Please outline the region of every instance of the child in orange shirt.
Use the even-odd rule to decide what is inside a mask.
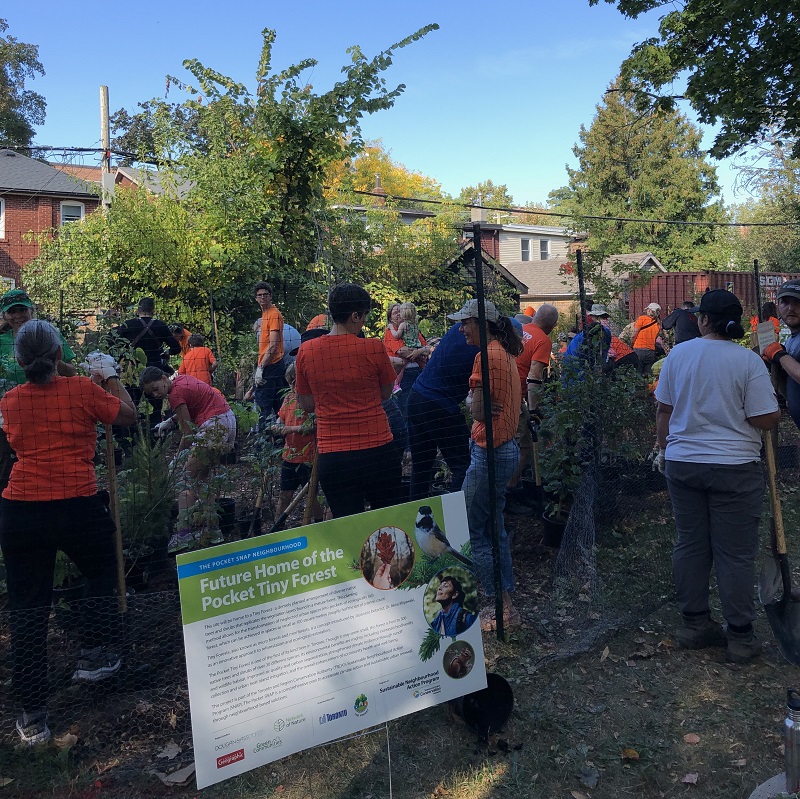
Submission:
[[[189,351],[185,355],[178,369],[179,374],[187,374],[207,384],[212,386],[212,375],[217,365],[215,358],[211,350],[204,346],[205,341],[203,336],[198,334],[192,334],[188,340]]]
[[[282,455],[282,468],[280,482],[281,491],[277,509],[278,516],[289,506],[296,490],[307,483],[310,479],[311,465],[315,459],[316,449],[315,423],[313,418],[300,408],[295,390],[296,373],[294,363],[286,369],[285,378],[289,386],[278,415],[280,421],[272,426],[273,433],[285,436],[285,443]],[[324,512],[314,495],[306,500],[311,503],[311,514],[314,521],[322,521]]]

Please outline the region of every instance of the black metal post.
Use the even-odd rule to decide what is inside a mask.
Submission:
[[[754,259],[753,263],[754,268],[755,293],[757,308],[757,314],[759,322],[764,322],[761,298],[761,291],[758,259]]]
[[[478,302],[478,319],[481,361],[482,399],[486,433],[488,482],[490,489],[488,498],[492,528],[492,550],[493,578],[495,593],[495,609],[497,639],[504,640],[502,581],[501,571],[499,533],[497,526],[497,506],[495,493],[496,473],[494,452],[491,389],[489,380],[488,341],[486,323],[481,230],[481,223],[476,221],[473,225],[473,243],[475,255],[475,268],[476,294]]]

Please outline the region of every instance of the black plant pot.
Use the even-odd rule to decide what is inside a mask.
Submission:
[[[482,740],[487,740],[490,735],[500,731],[508,721],[513,710],[514,702],[513,692],[508,682],[496,673],[487,672],[487,688],[458,698],[450,701],[451,706],[456,715],[460,716],[469,728],[477,732]]]
[[[549,516],[546,512],[542,514],[543,534],[543,544],[548,547],[559,548],[561,544],[568,517],[556,516],[555,517]]]
[[[223,536],[231,536],[236,528],[236,503],[234,498],[218,498],[216,501],[216,511],[219,518],[220,530]]]

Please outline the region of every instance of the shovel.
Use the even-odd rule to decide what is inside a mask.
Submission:
[[[780,502],[777,487],[774,443],[771,432],[767,431],[764,437],[771,510],[770,526],[771,530],[771,541],[774,557],[765,559],[759,579],[759,598],[763,605],[779,648],[785,659],[794,665],[800,665],[800,603],[797,596],[792,593],[790,572]],[[782,586],[782,594],[778,596]]]

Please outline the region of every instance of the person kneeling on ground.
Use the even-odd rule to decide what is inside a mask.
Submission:
[[[208,477],[211,466],[217,463],[221,454],[234,448],[236,433],[236,419],[226,400],[218,390],[189,375],[178,375],[172,380],[156,367],[147,367],[140,376],[140,388],[147,397],[158,400],[167,399],[176,414],[155,427],[158,435],[165,435],[178,425],[182,435],[177,459],[188,450],[184,470],[191,483],[179,493],[178,531],[169,539],[168,552],[174,553],[188,548],[201,538],[202,530],[192,527],[191,520],[198,498],[194,485]],[[225,540],[217,526],[210,531],[209,543],[218,544]]]
[[[47,723],[48,676],[47,635],[57,551],[67,554],[87,580],[87,597],[80,617],[82,649],[72,679],[95,682],[109,677],[120,669],[120,657],[107,650],[113,639],[115,568],[115,526],[105,497],[97,492],[93,459],[97,440],[96,423],[131,425],[137,419],[137,410],[117,375],[116,362],[109,356],[98,352],[89,357],[91,378],[60,376],[57,368],[63,357],[60,333],[48,322],[36,320],[25,323],[16,334],[14,352],[28,382],[11,389],[0,402],[5,431],[18,459],[0,501],[0,545],[5,563],[11,619],[12,689],[23,711],[15,726],[23,742],[30,745],[46,742],[51,736]]]

